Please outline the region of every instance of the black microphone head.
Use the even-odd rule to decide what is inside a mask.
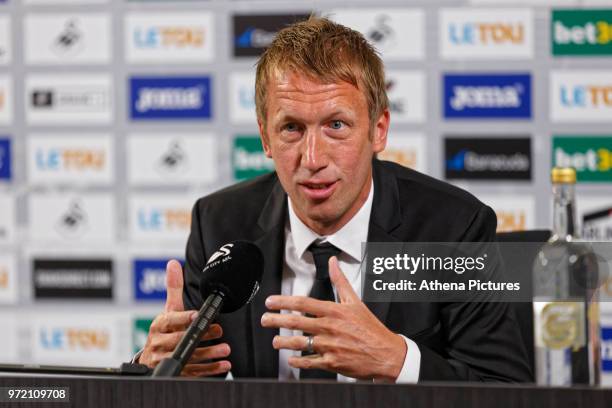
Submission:
[[[257,246],[247,241],[233,241],[222,246],[210,257],[204,269],[200,287],[202,299],[206,299],[214,291],[222,292],[225,296],[224,302],[221,311],[223,313],[229,313],[239,309],[244,305],[250,302],[258,290],[263,272],[263,255]]]

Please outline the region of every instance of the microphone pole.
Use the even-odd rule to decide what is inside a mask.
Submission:
[[[225,294],[218,290],[214,290],[206,299],[199,311],[196,318],[190,325],[187,331],[175,349],[171,357],[165,358],[157,365],[152,374],[152,377],[172,377],[179,376],[181,372],[201,340],[201,335],[207,331],[210,325],[217,317],[222,307],[225,298]]]

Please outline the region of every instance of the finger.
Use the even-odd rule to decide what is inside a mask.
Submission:
[[[340,269],[338,263],[337,257],[334,256],[329,258],[329,271],[330,279],[336,290],[340,303],[353,303],[360,302],[359,298],[355,292],[347,279],[344,274]]]
[[[332,314],[336,304],[335,302],[319,300],[305,296],[291,296],[271,295],[266,300],[266,307],[271,310],[280,310],[297,311],[314,316],[324,316]]]
[[[183,291],[183,275],[181,266],[178,261],[173,259],[169,261],[166,267],[166,282],[167,294],[165,306],[165,312],[176,311],[183,311],[184,307],[182,295]]]
[[[175,311],[164,313],[156,317],[156,318],[151,325],[151,332],[168,333],[172,333],[178,331],[184,331],[191,323],[193,319],[198,313],[194,311]]]
[[[173,350],[180,341],[186,332],[186,330],[179,330],[181,331],[166,332],[168,333],[160,332],[155,334],[151,341],[151,345],[154,349],[159,350]],[[219,325],[215,325],[215,327],[211,326],[211,329],[206,333],[201,336],[201,340],[213,340],[221,337],[222,333],[222,329]]]
[[[308,345],[308,336],[282,336],[278,335],[273,338],[272,344],[274,349],[285,349],[303,351],[307,349]],[[313,351],[314,349],[314,342],[313,344]]]
[[[300,369],[318,369],[333,372],[330,368],[324,357],[318,354],[313,355],[301,357],[302,356],[291,356],[288,360],[288,364],[292,367]]]
[[[222,337],[223,333],[222,327],[218,324],[214,323],[216,324],[212,324],[202,338],[202,340],[213,340]]]
[[[211,360],[225,358],[229,356],[231,352],[230,346],[226,342],[221,344],[213,345],[214,346],[200,347],[196,348],[188,362],[192,363],[199,363],[207,360]]]
[[[286,328],[292,330],[301,330],[301,331],[314,334],[322,332],[324,329],[319,319],[293,314],[265,313],[262,315],[261,322],[262,326],[268,328]]]
[[[200,376],[198,377],[217,375],[226,373],[231,370],[231,364],[228,360],[216,361],[218,362],[195,364],[190,364],[186,365],[181,373],[181,376]]]

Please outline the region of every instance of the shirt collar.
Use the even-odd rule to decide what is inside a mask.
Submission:
[[[369,194],[365,202],[355,215],[338,231],[328,236],[322,236],[313,231],[301,221],[293,209],[291,200],[288,196],[289,226],[297,254],[301,258],[309,246],[316,240],[321,240],[329,242],[348,255],[357,261],[361,261],[362,243],[367,241],[367,237],[373,199],[374,189],[373,180],[371,182]]]

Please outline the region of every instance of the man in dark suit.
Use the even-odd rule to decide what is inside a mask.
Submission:
[[[231,315],[222,316],[206,336],[218,344],[199,348],[183,373],[187,375],[214,375],[231,370],[234,377],[310,378],[364,379],[393,382],[411,382],[432,380],[531,381],[531,374],[515,317],[506,303],[363,303],[360,292],[359,247],[362,241],[376,242],[493,241],[497,222],[492,210],[462,190],[400,166],[375,159],[375,155],[385,148],[390,120],[382,63],[360,34],[327,20],[314,18],[282,30],[257,65],[256,101],[259,127],[265,153],[274,160],[277,172],[233,186],[199,200],[194,207],[184,277],[177,262],[169,262],[167,310],[155,319],[140,361],[153,367],[172,350],[202,301],[199,292],[199,277],[206,261],[221,245],[236,239],[253,241],[263,252],[265,265],[261,289],[248,306]]]

